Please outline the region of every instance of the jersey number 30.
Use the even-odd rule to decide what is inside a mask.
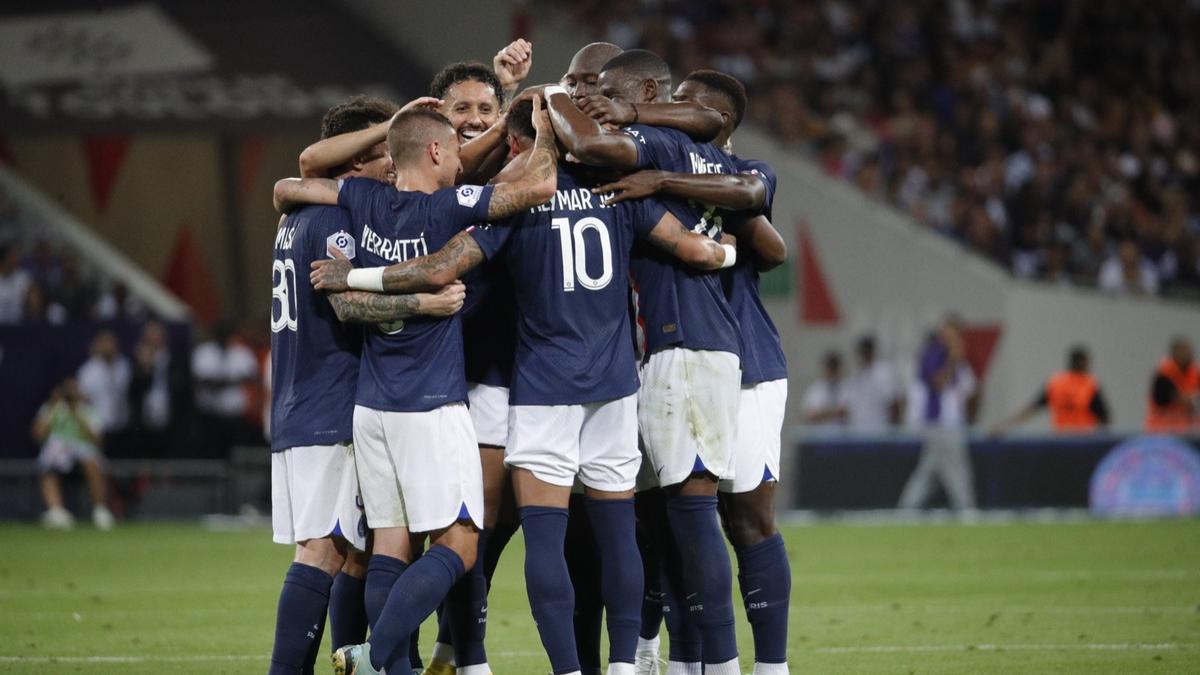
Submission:
[[[591,216],[580,219],[572,226],[568,218],[552,218],[552,229],[558,230],[560,239],[563,270],[563,291],[568,292],[574,291],[577,283],[589,290],[599,290],[604,288],[611,282],[613,275],[612,246],[607,225],[600,219]],[[601,268],[599,276],[594,277],[588,272],[585,234],[587,230],[594,230],[598,237],[601,255]]]
[[[295,292],[296,284],[296,272],[293,260],[289,258],[284,260],[274,260],[272,266],[272,299],[271,332],[280,332],[285,329],[293,331],[297,331],[297,300]]]

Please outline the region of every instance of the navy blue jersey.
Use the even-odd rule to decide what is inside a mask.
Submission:
[[[737,322],[725,297],[718,274],[693,269],[666,254],[646,247],[640,247],[631,264],[632,276],[638,296],[638,321],[645,334],[647,355],[668,347],[721,351],[740,354]],[[685,173],[735,173],[732,159],[713,145],[696,143],[678,130],[634,124],[624,131],[638,142],[638,167]],[[714,207],[692,201],[672,198],[663,200],[666,207],[690,230],[716,238],[721,235],[721,216]]]
[[[398,412],[419,412],[466,400],[461,314],[443,318],[421,316],[366,328],[356,403],[373,409]],[[474,223],[485,221],[493,188],[467,185],[439,190],[431,194],[398,191],[394,187],[372,180],[353,178],[342,182],[338,197],[339,205],[349,212],[357,245],[354,262],[357,267],[386,266],[440,250],[451,238]]]
[[[332,206],[307,206],[294,212],[281,221],[275,238],[272,271],[271,339],[271,450],[277,451],[304,446],[331,445],[352,439],[351,425],[362,338],[360,329],[340,322],[325,295],[313,289],[307,278],[311,262],[328,257],[327,248],[332,245],[354,258],[353,241],[346,212]]]
[[[475,238],[489,258],[505,247],[497,260],[505,261],[515,289],[518,313],[516,358],[510,393],[514,405],[566,405],[612,400],[635,393],[638,385],[629,311],[628,267],[634,239],[651,231],[667,211],[657,200],[638,200],[605,207],[600,196],[591,194],[589,182],[560,165],[555,199],[498,224]]]
[[[516,311],[512,283],[502,259],[487,261],[467,274],[463,280],[467,287],[465,303],[462,311],[466,377],[469,383],[509,388],[516,342]]]
[[[742,385],[787,378],[787,368],[779,334],[761,300],[759,288],[760,278],[753,255],[740,256],[734,267],[722,271],[722,280],[725,293],[740,327],[741,347]],[[762,214],[770,220],[776,185],[776,176],[772,168],[764,162],[733,157],[734,163],[739,173],[749,173],[760,177],[766,186],[765,207]]]

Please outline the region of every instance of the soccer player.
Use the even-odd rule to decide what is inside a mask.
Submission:
[[[387,268],[383,286],[390,291],[424,287],[465,273],[485,257],[503,256],[513,277],[519,313],[518,351],[512,390],[512,431],[505,462],[511,466],[526,539],[526,582],[534,615],[555,674],[579,672],[571,623],[573,594],[562,553],[569,494],[577,474],[587,489],[587,507],[601,559],[602,591],[609,615],[610,673],[632,673],[639,618],[641,573],[634,531],[632,493],[640,461],[637,445],[636,399],[637,379],[627,304],[629,255],[637,236],[691,264],[709,270],[734,263],[733,248],[688,231],[657,202],[631,203],[608,209],[587,187],[595,184],[583,166],[561,163],[555,200],[471,236],[460,235],[461,245],[452,244],[431,256]],[[522,163],[534,136],[527,103],[510,111],[509,128],[515,167]],[[345,288],[348,265],[321,261],[313,275],[317,287]]]
[[[609,203],[655,195],[667,195],[719,206],[731,212],[725,223],[738,235],[739,250],[738,264],[722,273],[723,287],[740,326],[742,377],[738,408],[734,480],[721,482],[721,515],[738,560],[739,584],[755,641],[755,675],[787,673],[786,644],[791,572],[784,545],[775,523],[774,500],[779,471],[781,436],[786,399],[787,366],[778,332],[762,303],[759,292],[759,273],[784,263],[787,246],[769,221],[776,183],[775,173],[767,163],[732,157],[739,173],[732,175],[698,175],[646,170],[597,188],[598,192],[613,193]],[[689,73],[673,95],[674,101],[691,101],[721,112],[724,128],[713,143],[730,151],[732,135],[744,116],[747,98],[743,85],[734,77],[710,69]]]
[[[732,574],[717,516],[717,481],[733,477],[733,447],[740,376],[738,325],[716,274],[697,274],[652,251],[631,264],[639,305],[639,325],[644,328],[648,356],[639,397],[639,429],[658,482],[667,492],[667,517],[673,540],[679,549],[684,600],[700,632],[705,673],[738,673],[736,641],[731,598]],[[697,143],[679,130],[635,123],[618,133],[608,132],[577,108],[566,95],[548,97],[552,120],[566,150],[585,164],[626,169],[651,167],[678,172],[735,174],[733,161],[713,145]],[[643,104],[668,102],[671,72],[661,58],[644,50],[630,50],[611,59],[603,68],[597,83],[607,98],[633,104],[639,120]],[[672,199],[667,206],[691,231],[719,238],[723,223],[714,207]]]
[[[346,323],[390,322],[421,314],[447,316],[461,308],[464,292],[461,285],[451,285],[437,295],[386,296],[359,291],[331,294],[316,293],[298,274],[333,247],[354,256],[348,213],[335,207],[309,205],[281,219],[274,245],[271,334],[272,523],[276,543],[295,544],[296,553],[280,595],[271,673],[312,672],[328,608],[334,648],[364,640],[366,628],[363,592],[367,548],[351,442],[352,407],[361,349],[361,330]],[[391,118],[397,106],[379,99],[356,97],[329,110],[322,122],[322,138],[336,137]],[[384,146],[369,147],[332,171],[333,175],[384,181],[392,166]]]
[[[340,649],[334,655],[335,673],[373,674],[383,669],[396,674],[408,665],[408,636],[442,601],[451,587],[474,565],[483,513],[482,477],[476,439],[466,406],[460,319],[456,316],[443,319],[418,319],[379,326],[366,332],[354,416],[355,457],[368,525],[374,530],[374,549],[367,576],[368,598],[380,588],[391,589],[368,642]],[[388,146],[396,171],[395,189],[365,180],[288,179],[275,184],[276,205],[285,209],[299,203],[338,204],[351,213],[356,243],[356,262],[365,268],[400,261],[441,248],[473,223],[503,218],[544,202],[554,195],[557,154],[551,127],[539,125],[536,141],[519,177],[490,186],[453,186],[460,171],[458,135],[444,116],[424,109],[398,114],[388,132]],[[430,548],[413,564],[409,532],[429,534]],[[354,271],[374,290],[383,290],[382,269]]]

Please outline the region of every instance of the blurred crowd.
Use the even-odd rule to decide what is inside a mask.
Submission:
[[[750,89],[749,119],[816,160],[826,172],[908,212],[918,221],[1009,268],[1016,276],[1053,283],[1097,286],[1112,293],[1200,295],[1200,3],[1190,0],[1131,3],[1120,0],[913,0],[905,3],[882,0],[716,0],[700,3],[677,0],[576,0],[570,10],[576,19],[620,46],[648,48],[666,57],[678,74],[709,66],[738,76]]]
[[[43,323],[57,325],[83,320],[141,319],[147,317],[147,310],[122,284],[105,279],[89,267],[73,249],[58,246],[46,239],[40,239],[27,247],[17,238],[0,239],[0,325]]]

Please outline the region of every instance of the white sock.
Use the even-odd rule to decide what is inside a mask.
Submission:
[[[657,635],[650,639],[645,639],[639,635],[637,642],[636,652],[638,655],[649,654],[658,655],[660,648],[660,637]]]
[[[474,665],[458,667],[456,669],[456,675],[491,675],[491,671],[490,667],[487,663]]]
[[[452,645],[436,642],[435,643],[431,657],[431,661],[440,661],[451,665],[455,665],[454,650]]]
[[[666,675],[704,675],[703,667],[701,662],[689,662],[669,661]]]
[[[741,675],[739,660],[735,657],[729,661],[717,664],[704,664],[703,669],[704,675]]]
[[[605,675],[635,675],[635,667],[633,663],[621,662],[610,662]]]
[[[788,663],[767,663],[755,662],[753,675],[789,675]]]

